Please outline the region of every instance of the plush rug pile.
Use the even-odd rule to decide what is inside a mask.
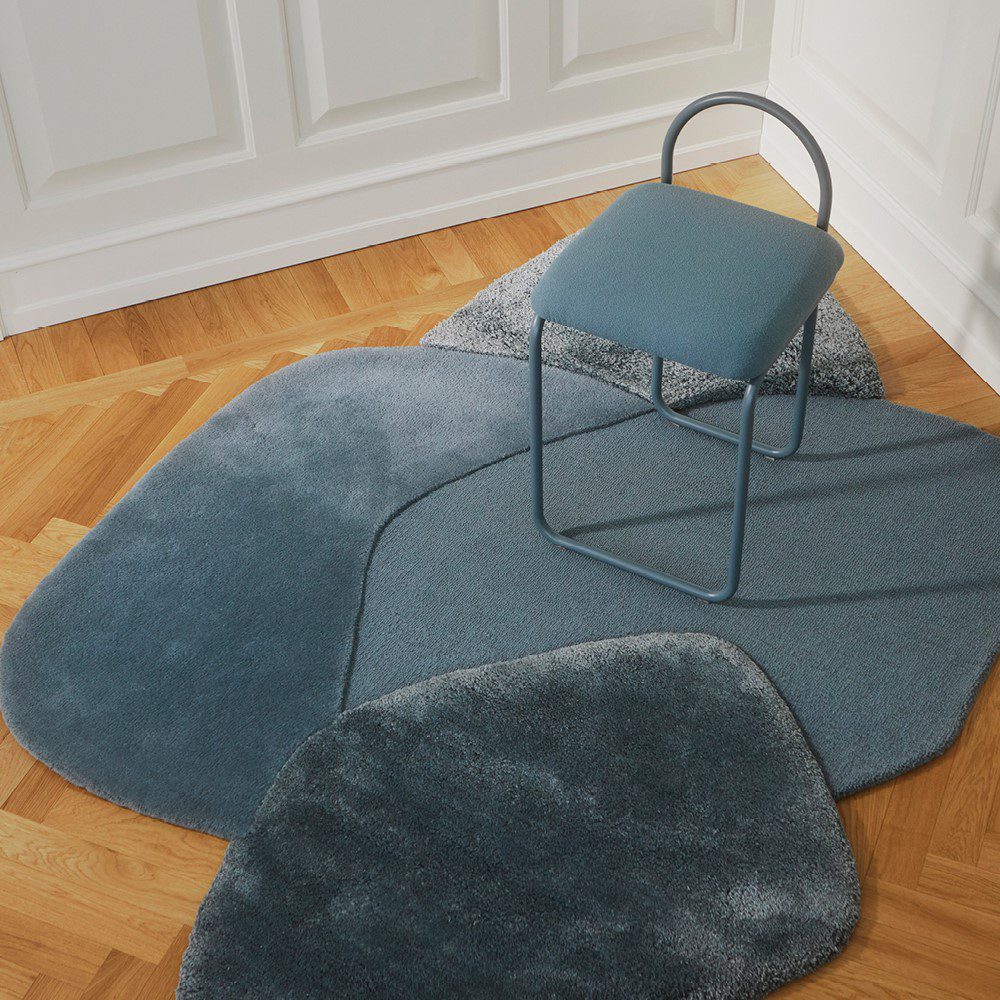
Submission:
[[[568,237],[518,268],[496,280],[463,307],[426,334],[420,343],[425,346],[526,359],[528,336],[534,317],[529,300],[532,290],[543,273],[572,238]],[[874,359],[859,329],[830,292],[820,302],[810,384],[811,394],[879,398],[885,392]],[[548,322],[543,343],[544,363],[576,373],[592,376],[649,400],[651,365],[649,355],[564,326]],[[740,396],[742,384],[665,360],[663,390],[668,405],[681,408]],[[796,385],[801,338],[796,336],[768,373],[761,388],[764,393],[793,393]]]
[[[80,785],[141,811],[228,836],[244,832],[270,783],[298,744],[350,704],[406,685],[436,670],[472,666],[591,639],[667,629],[713,632],[740,646],[767,671],[798,717],[839,795],[909,769],[944,749],[960,725],[997,644],[1000,442],[971,428],[879,400],[812,399],[802,453],[790,462],[753,461],[744,579],[735,601],[714,607],[547,544],[531,526],[527,496],[526,364],[514,359],[410,348],[343,351],[300,362],[253,386],[172,452],[47,577],[19,612],[0,651],[0,696],[7,724],[30,751]],[[662,424],[637,397],[585,376],[547,370],[546,429],[554,443],[547,459],[551,519],[620,551],[711,582],[722,573],[735,457],[730,445]],[[767,396],[757,408],[760,437],[777,442],[787,434],[792,398]],[[698,408],[704,418],[733,426],[736,401]]]
[[[304,743],[277,777],[250,834],[233,844],[197,919],[181,975],[180,998],[313,997],[400,998],[513,997],[730,998],[759,996],[827,961],[845,945],[857,918],[859,888],[854,863],[829,792],[791,713],[756,665],[736,648],[711,636],[662,634],[590,644],[434,678],[348,712]]]
[[[829,959],[846,941],[857,915],[857,879],[832,800],[920,765],[953,741],[1000,646],[1000,441],[973,428],[883,401],[878,371],[861,334],[832,297],[822,300],[804,445],[791,461],[752,460],[743,580],[735,600],[714,606],[547,544],[532,527],[529,503],[526,339],[530,290],[561,245],[493,284],[424,339],[435,348],[338,351],[299,362],[252,386],[162,460],[46,578],[21,609],[0,647],[0,708],[16,739],[69,780],[141,812],[237,839],[200,914],[182,976],[182,997],[489,996],[757,997]],[[553,525],[631,558],[713,585],[725,570],[735,455],[731,445],[664,424],[648,405],[649,359],[576,331],[554,327],[545,342],[546,505]],[[741,385],[668,364],[664,398],[724,427],[735,424]],[[778,444],[788,436],[799,347],[796,339],[772,370],[756,413],[758,438]]]
[[[935,757],[953,741],[1000,646],[1000,440],[966,425],[880,400],[812,399],[805,440],[795,458],[776,462],[753,458],[742,583],[734,599],[714,606],[552,545],[530,529],[529,456],[524,453],[447,484],[400,512],[380,537],[370,566],[350,688],[352,706],[440,670],[500,660],[577,642],[662,628],[712,632],[738,645],[759,663],[792,707],[838,798],[890,778]],[[620,555],[712,586],[725,579],[735,458],[733,446],[671,425],[651,413],[563,439],[545,450],[547,516],[553,526]],[[792,422],[793,398],[777,395],[758,404],[759,437],[778,443]],[[697,408],[697,415],[715,425],[737,426],[736,401]]]

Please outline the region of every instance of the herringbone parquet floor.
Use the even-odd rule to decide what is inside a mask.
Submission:
[[[490,281],[586,223],[615,196],[609,192],[473,223],[87,318],[0,341],[0,629],[4,629],[35,584],[149,467],[226,402],[257,379],[308,354],[345,347],[410,344]],[[171,997],[188,930],[225,849],[223,841],[134,814],[76,788],[34,760],[0,724],[0,999],[57,1000]],[[863,879],[863,916],[844,956],[780,993],[786,997],[1000,998],[1000,671],[982,690],[963,735],[946,755],[917,771],[847,800],[840,805]],[[871,342],[892,399],[1000,432],[1000,398],[849,248],[834,290]],[[682,174],[678,182],[808,219],[809,210],[761,158],[752,157]]]

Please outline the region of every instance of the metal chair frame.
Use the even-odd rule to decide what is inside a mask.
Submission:
[[[738,434],[678,412],[665,403],[662,396],[663,357],[652,355],[651,399],[657,412],[671,423],[737,445],[736,475],[727,572],[723,586],[714,589],[670,575],[570,537],[553,529],[545,519],[543,497],[543,419],[541,347],[545,318],[536,315],[529,343],[532,507],[534,523],[544,538],[562,547],[713,603],[731,599],[739,585],[743,554],[751,452],[756,452],[771,460],[786,458],[798,451],[804,431],[817,312],[815,308],[804,323],[791,436],[785,446],[771,446],[753,440],[754,412],[764,374],[750,381],[743,394]],[[678,135],[686,123],[699,112],[715,106],[733,104],[749,106],[773,116],[789,128],[804,145],[815,166],[819,180],[820,198],[816,226],[828,230],[832,201],[832,184],[828,164],[814,137],[799,119],[769,99],[753,94],[733,91],[710,94],[689,104],[674,118],[663,141],[661,183],[672,183],[674,150]]]

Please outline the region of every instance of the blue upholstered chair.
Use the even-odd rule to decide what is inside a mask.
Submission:
[[[751,451],[775,460],[792,455],[802,442],[817,306],[843,262],[843,251],[828,232],[833,187],[826,161],[814,138],[797,118],[770,100],[747,93],[726,92],[706,96],[687,106],[674,120],[664,140],[661,183],[643,184],[626,192],[570,243],[542,277],[531,296],[536,318],[530,340],[533,509],[536,526],[551,542],[709,601],[725,601],[735,593],[740,576]],[[541,341],[546,320],[572,327],[651,354],[653,361],[652,400],[660,415],[673,423],[737,445],[737,471],[727,579],[720,589],[711,589],[626,560],[553,530],[545,519],[543,503]],[[682,126],[698,112],[720,104],[744,104],[766,112],[787,125],[805,145],[819,174],[821,198],[815,226],[716,196],[672,186],[673,149]],[[747,383],[737,434],[674,411],[661,399],[662,358]],[[789,443],[776,448],[753,440],[754,409],[762,378],[800,328],[803,334],[794,413]]]

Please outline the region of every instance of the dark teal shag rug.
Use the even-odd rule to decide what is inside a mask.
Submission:
[[[617,998],[628,1000],[757,998],[826,962],[846,944],[858,916],[859,886],[851,852],[820,770],[788,708],[758,667],[740,650],[712,636],[659,634],[590,644],[433,678],[347,712],[305,742],[280,772],[249,834],[233,843],[198,916],[181,972],[180,1000],[255,998]]]
[[[445,670],[501,660],[591,639],[670,629],[717,633],[754,657],[790,703],[838,796],[885,779],[940,753],[955,736],[997,649],[1000,606],[999,442],[975,429],[878,400],[813,398],[802,453],[791,462],[753,462],[744,582],[734,603],[712,607],[554,547],[533,532],[526,497],[526,366],[519,360],[414,348],[337,352],[300,362],[252,387],[171,453],[46,578],[18,614],[0,650],[0,707],[17,740],[66,777],[107,798],[174,822],[230,836],[246,832],[265,791],[298,745],[349,705]],[[591,378],[549,368],[545,388],[547,433],[566,440],[548,452],[552,522],[671,569],[712,581],[723,571],[734,453],[723,443],[658,423],[643,400]],[[778,441],[788,432],[791,398],[768,395],[757,408],[760,435]],[[697,408],[704,418],[732,425],[737,403]]]

